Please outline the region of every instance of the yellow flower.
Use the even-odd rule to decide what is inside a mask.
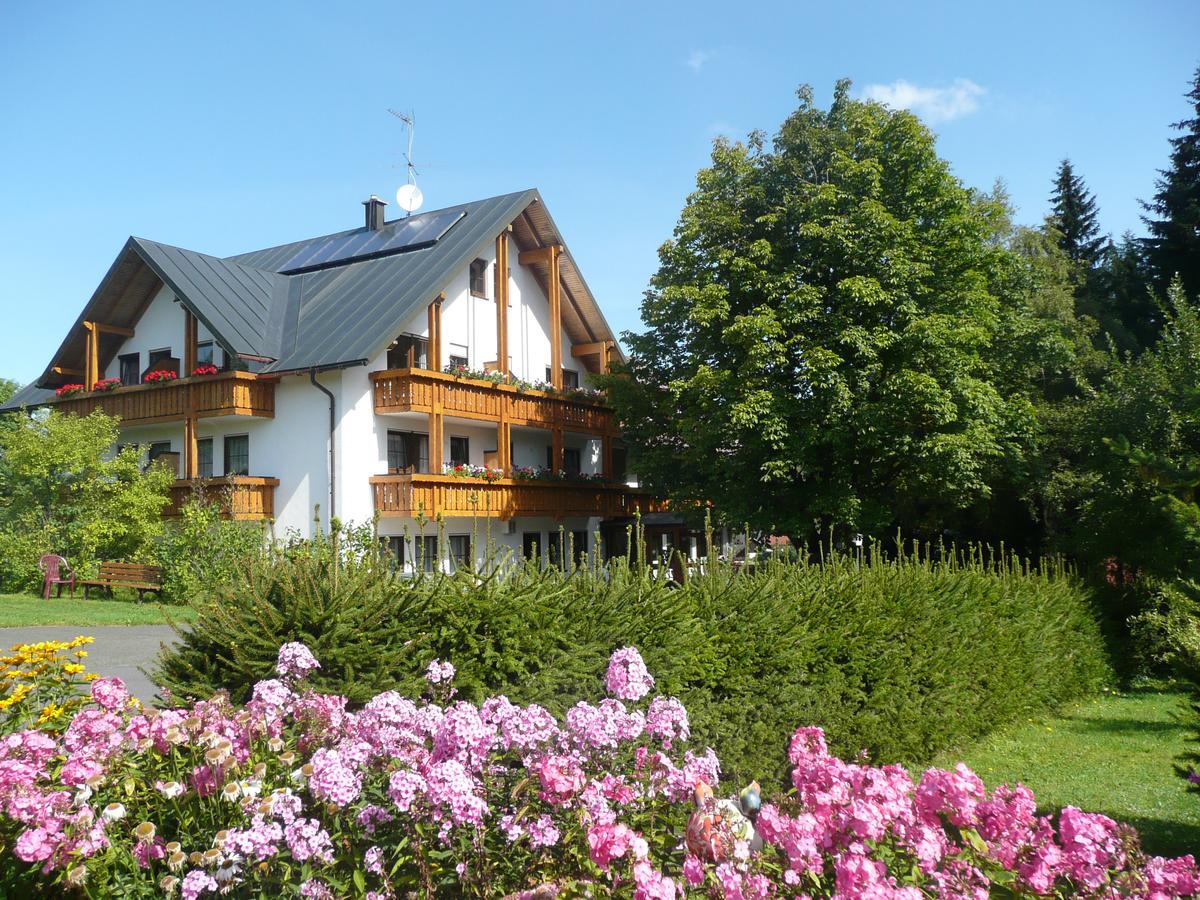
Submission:
[[[43,724],[47,722],[60,717],[65,712],[65,708],[51,703],[42,709],[39,719],[39,724]]]
[[[65,663],[63,666],[63,671],[67,674],[72,675],[84,672],[86,668],[83,664],[77,663]]]
[[[84,650],[76,650],[74,655],[80,658],[84,658],[88,656],[88,651]]]

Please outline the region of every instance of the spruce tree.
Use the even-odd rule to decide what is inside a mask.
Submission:
[[[1074,173],[1070,160],[1064,159],[1060,164],[1051,198],[1052,206],[1051,222],[1058,231],[1058,242],[1063,251],[1074,261],[1090,268],[1096,264],[1105,242],[1098,225],[1098,209],[1095,199],[1088,190],[1082,178]]]
[[[1192,103],[1195,116],[1173,124],[1183,134],[1171,139],[1172,151],[1169,169],[1161,170],[1153,200],[1143,205],[1154,216],[1144,218],[1151,234],[1144,241],[1157,288],[1163,294],[1175,275],[1179,275],[1186,293],[1194,297],[1200,294],[1200,66],[1193,77],[1192,88],[1186,95]]]

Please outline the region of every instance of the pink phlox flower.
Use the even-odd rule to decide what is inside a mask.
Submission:
[[[130,696],[122,679],[116,677],[98,678],[92,682],[90,692],[92,700],[105,710],[115,712],[123,710],[129,701]]]
[[[196,869],[187,873],[181,884],[181,897],[185,900],[194,900],[203,894],[209,892],[216,892],[218,888],[218,882],[204,870]]]
[[[632,850],[634,856],[643,856],[647,854],[638,852],[638,840],[644,848],[644,843],[638,834],[623,823],[611,823],[609,824],[596,824],[589,828],[587,836],[590,857],[595,864],[603,869],[607,869],[613,859],[620,858]]]
[[[686,710],[681,702],[673,697],[658,696],[652,700],[645,716],[646,732],[659,739],[664,749],[669,750],[675,740],[687,740],[690,736],[690,725]]]
[[[364,856],[364,867],[367,872],[379,876],[383,876],[383,851],[381,847],[377,846],[372,846],[365,851]]]
[[[633,870],[635,887],[634,900],[675,900],[677,893],[675,881],[659,871],[647,860],[641,859],[634,864]]]
[[[482,719],[477,708],[469,703],[459,701],[446,710],[434,737],[431,762],[454,759],[469,769],[477,769],[488,753],[496,736],[496,728]]]
[[[452,825],[478,827],[482,825],[488,810],[487,802],[479,795],[479,786],[459,761],[448,759],[430,766],[425,774],[427,786],[426,795],[430,803],[448,812]]]
[[[293,858],[298,862],[303,863],[312,859],[328,864],[333,861],[333,849],[330,837],[317,819],[297,818],[284,828],[284,837]]]
[[[165,843],[162,838],[157,836],[153,839],[148,841],[138,841],[135,845],[133,852],[136,863],[142,868],[149,868],[152,861],[164,858],[165,854]]]
[[[1200,873],[1192,854],[1174,859],[1167,859],[1160,857],[1153,857],[1147,860],[1144,870],[1146,881],[1148,900],[1165,900],[1200,895]]]
[[[406,813],[411,810],[416,799],[425,793],[427,786],[425,778],[415,771],[401,769],[392,773],[389,779],[388,794],[396,806],[401,812]]]
[[[694,855],[689,854],[685,859],[682,867],[682,871],[685,879],[690,886],[695,887],[701,885],[705,879],[705,867],[704,862]]]
[[[334,895],[330,888],[321,880],[314,878],[309,878],[302,883],[300,887],[300,896],[309,900],[333,900]]]
[[[1058,827],[1064,858],[1064,866],[1069,877],[1076,883],[1095,891],[1107,882],[1109,870],[1121,870],[1126,862],[1126,856],[1119,828],[1113,820],[1100,814],[1086,813],[1074,807],[1066,807],[1060,814]]]
[[[280,647],[277,659],[276,671],[283,677],[298,680],[305,678],[309,674],[321,666],[307,646],[299,642],[289,642]]]
[[[262,704],[269,709],[280,710],[286,710],[290,707],[296,696],[289,686],[279,679],[261,680],[254,685],[252,699]]]
[[[335,749],[319,748],[311,759],[312,773],[308,780],[308,789],[316,799],[326,800],[339,807],[343,807],[353,802],[362,791],[362,775],[358,768],[347,763],[340,751]]]
[[[442,662],[437,659],[433,659],[427,668],[425,677],[429,683],[434,685],[449,682],[455,677],[455,668],[450,662]]]
[[[915,801],[918,812],[931,821],[943,815],[958,828],[975,827],[978,823],[977,807],[987,796],[982,780],[963,763],[958,763],[952,771],[930,769],[925,772],[916,788]]]
[[[373,835],[378,827],[394,820],[394,818],[388,810],[375,804],[367,804],[357,815],[355,821],[364,831],[368,835]]]
[[[265,861],[277,855],[284,836],[283,828],[277,821],[265,820],[260,816],[255,816],[248,828],[230,830],[223,845],[223,853],[250,862],[260,862]]]
[[[622,700],[635,701],[640,699],[650,692],[654,685],[654,679],[649,673],[639,652],[633,647],[624,647],[615,651],[610,658],[605,677],[605,686],[609,693]]]
[[[531,847],[535,848],[555,846],[561,838],[560,831],[553,820],[549,815],[544,814],[528,824],[528,834]]]
[[[541,796],[544,801],[556,805],[561,805],[567,802],[584,787],[586,776],[578,761],[571,757],[553,754],[542,757],[535,770],[541,784]]]

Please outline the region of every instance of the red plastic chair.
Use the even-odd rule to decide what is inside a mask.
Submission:
[[[43,594],[43,599],[49,599],[52,586],[57,585],[57,596],[61,597],[63,585],[68,585],[70,594],[73,595],[75,587],[76,576],[65,558],[52,554],[42,556],[39,562],[39,569],[44,573]]]

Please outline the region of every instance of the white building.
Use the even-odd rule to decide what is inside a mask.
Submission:
[[[385,222],[383,201],[366,201],[364,227],[222,259],[133,237],[127,243],[40,378],[15,396],[7,408],[51,406],[80,415],[98,407],[122,419],[121,442],[146,446],[148,457],[178,470],[168,514],[175,514],[197,488],[219,497],[230,516],[273,520],[277,535],[327,527],[331,516],[359,524],[377,516],[378,531],[410,567],[418,557],[447,566],[485,548],[484,535],[503,547],[556,558],[569,543],[579,553],[596,551],[595,535],[603,532],[608,550],[622,548],[626,524],[646,499],[630,488],[611,410],[585,384],[619,354],[615,339],[537,191],[531,190]],[[683,531],[665,523],[662,540],[679,547]]]

